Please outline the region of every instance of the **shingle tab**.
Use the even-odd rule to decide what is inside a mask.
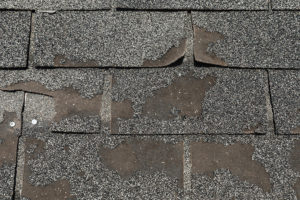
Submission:
[[[50,200],[55,199],[134,199],[182,199],[183,190],[182,186],[183,164],[183,147],[182,142],[175,143],[167,142],[158,139],[144,138],[117,138],[106,135],[50,135],[46,132],[34,132],[25,134],[33,136],[21,138],[21,145],[24,150],[24,170],[21,174],[20,195],[25,198]]]
[[[296,71],[286,71],[281,70],[277,71],[270,71],[270,80],[272,100],[274,108],[274,112],[276,128],[278,134],[300,134],[300,72]]]
[[[107,0],[86,0],[84,1],[78,0],[29,0],[1,0],[0,4],[0,8],[9,9],[18,9],[39,10],[81,10],[102,9],[109,9],[111,6],[111,2],[113,1]]]
[[[41,70],[30,69],[25,71],[3,71],[0,75],[0,88],[3,90],[14,91],[18,90],[27,92],[24,115],[28,121],[24,120],[24,127],[32,127],[32,120],[37,120],[38,124],[34,127],[49,127],[53,131],[62,132],[99,133],[101,121],[100,117],[103,88],[103,72],[99,70],[87,69],[73,69],[65,70],[61,69]]]
[[[143,9],[199,9],[208,10],[206,9],[215,10],[264,10],[268,9],[268,1],[262,0],[205,0],[188,0],[190,1],[182,0],[116,0],[116,6],[120,8]]]
[[[190,65],[184,65],[180,67],[161,69],[119,70],[114,70],[112,76],[111,131],[114,134],[197,134],[201,133],[208,134],[243,134],[266,133],[268,128],[266,96],[269,96],[266,90],[267,86],[267,80],[266,73],[261,71],[243,70],[220,69],[216,68],[195,68]]]
[[[300,68],[300,60],[299,55],[300,47],[298,43],[299,37],[299,14],[296,12],[275,12],[271,13],[267,12],[193,12],[194,36],[194,53],[196,61],[225,66],[256,68]]]
[[[24,96],[23,92],[9,93],[0,91],[0,97],[1,101],[0,108],[0,199],[7,200],[12,199],[14,187],[15,173],[17,153],[18,137],[21,133],[21,114],[23,103]]]
[[[275,10],[300,10],[300,1],[298,0],[272,0],[272,9]]]
[[[132,67],[148,66],[152,67],[170,65],[185,54],[186,24],[187,14],[182,12],[169,13],[157,12],[119,12],[115,13],[107,12],[59,12],[51,15],[44,13],[37,14],[34,32],[35,36],[34,43],[35,48],[34,57],[34,65],[42,67],[107,67],[111,66],[116,67]],[[169,50],[173,52],[168,54]]]
[[[26,67],[27,63],[28,48],[29,42],[30,26],[31,16],[30,12],[22,12],[4,11],[0,11],[0,68],[17,68]]]

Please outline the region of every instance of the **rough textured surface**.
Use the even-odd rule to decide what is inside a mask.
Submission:
[[[192,12],[193,24],[201,29],[203,29],[212,34],[220,34],[224,37],[209,44],[206,50],[208,54],[214,55],[225,63],[226,66],[253,68],[299,68],[300,64],[298,38],[299,28],[299,14],[296,12],[234,12]],[[204,41],[208,38],[199,38],[195,35],[194,45],[200,45],[199,39]],[[200,62],[206,62],[212,64],[217,64],[214,62],[199,60],[195,54],[196,59]]]
[[[40,1],[34,0],[2,0],[0,3],[0,8],[9,9],[18,9],[39,10],[44,10],[42,11],[51,10],[83,10],[102,9],[106,9],[111,7],[111,2],[113,1],[107,0],[87,0],[83,1],[79,0],[38,0]]]
[[[26,67],[27,63],[27,57],[28,51],[27,51],[29,43],[30,26],[31,16],[30,12],[18,12],[0,11],[0,68],[22,68]]]
[[[51,136],[44,132],[34,132],[27,135],[34,135],[34,137],[25,137],[21,139],[24,146],[24,156],[23,179],[21,191],[21,196],[32,200],[39,199],[69,199],[72,197],[76,199],[168,199],[182,199],[182,188],[177,174],[183,170],[179,166],[182,162],[182,157],[183,147],[178,143],[159,141],[148,138],[143,139],[133,138],[126,140],[129,143],[124,143],[124,138],[107,137],[103,135],[98,136],[94,135],[85,136],[79,135],[55,135]],[[120,157],[124,162],[120,166]],[[155,150],[151,148],[161,146],[161,147]],[[131,171],[128,173],[121,173],[127,170]],[[59,188],[61,192],[53,192]],[[174,156],[175,160],[174,162],[170,156]],[[170,170],[170,167],[175,169],[175,171]]]
[[[272,0],[272,9],[277,10],[277,9],[280,10],[300,10],[300,2],[296,0]]]
[[[23,92],[11,93],[0,92],[0,97],[1,101],[0,108],[0,199],[6,200],[10,200],[13,194],[15,173],[16,161],[16,156],[18,141],[18,137],[21,131],[21,114],[23,103]]]
[[[215,134],[243,134],[266,133],[268,128],[266,95],[265,88],[267,85],[267,77],[264,71],[220,69],[199,67],[201,68],[196,68],[187,63],[174,68],[129,70],[112,70],[112,111],[111,132],[115,134],[192,134],[196,133]]]
[[[192,170],[191,179],[191,186],[190,199],[227,199],[225,200],[238,199],[240,200],[245,199],[288,199],[293,200],[299,197],[294,185],[299,178],[299,168],[292,167],[293,159],[289,156],[293,154],[295,148],[299,148],[299,137],[253,137],[215,137],[210,136],[205,138],[197,138],[197,140],[203,142],[207,146],[220,146],[225,149],[233,149],[238,145],[248,146],[255,150],[248,156],[237,157],[231,162],[236,162],[235,169],[229,168],[223,165],[222,168],[216,169],[213,173],[209,175],[201,173],[197,170]],[[207,158],[212,160],[215,166],[220,166],[225,163],[230,161],[225,159],[232,154],[243,155],[243,151],[235,151],[227,152],[226,157],[219,157],[217,152],[215,157],[211,157],[212,152],[208,151],[202,151],[203,157],[207,156]],[[246,159],[263,169],[255,174],[251,174],[251,168],[243,167],[236,167],[244,162],[240,159]],[[202,167],[209,167],[210,162],[203,162]],[[259,172],[264,177],[258,177]],[[251,178],[244,179],[245,175]],[[196,159],[201,157],[195,156]],[[268,175],[270,179],[266,179]]]
[[[116,0],[116,6],[122,8],[146,9],[196,9],[225,10],[260,10],[264,9],[264,10],[268,9],[268,2],[264,0],[253,0],[255,1],[247,0],[216,0],[218,1],[210,0],[188,0],[190,1],[182,0]]]
[[[270,71],[270,81],[272,100],[274,108],[274,113],[276,128],[278,134],[300,134],[300,71],[287,71],[277,70],[275,71]]]
[[[103,86],[103,77],[104,73],[100,70],[86,69],[71,69],[66,71],[61,69],[49,70],[40,70],[30,69],[25,71],[4,72],[0,74],[1,78],[0,85],[2,90],[13,91],[23,91],[34,94],[26,94],[25,114],[30,116],[25,124],[31,124],[31,120],[36,119],[43,125],[51,126],[51,131],[64,132],[75,132],[79,133],[90,132],[100,132],[100,116]]]
[[[119,67],[138,67],[148,60],[157,60],[164,56],[172,47],[178,47],[181,41],[186,38],[186,29],[187,14],[183,12],[168,13],[154,12],[150,13],[146,12],[121,12],[115,13],[94,11],[96,12],[59,12],[52,14],[40,13],[36,15],[34,31],[35,36],[34,41],[34,65],[43,67],[47,66],[66,67],[106,67],[110,66]],[[181,50],[184,52],[185,48]]]

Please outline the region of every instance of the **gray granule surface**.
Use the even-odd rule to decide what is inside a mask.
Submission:
[[[229,10],[264,10],[268,9],[268,2],[264,0],[214,0],[192,0],[188,1],[184,0],[116,0],[116,6],[122,8],[146,9],[199,9],[222,10],[224,9]]]
[[[112,101],[121,102],[125,100],[131,100],[134,112],[133,117],[129,119],[118,118],[119,130],[119,134],[193,134],[197,133],[212,134],[242,134],[248,129],[256,127],[256,133],[266,133],[268,128],[267,109],[265,87],[267,87],[267,75],[264,71],[254,70],[237,70],[199,67],[194,67],[190,64],[183,64],[182,66],[172,68],[129,70],[113,70]],[[163,119],[150,117],[142,115],[146,100],[152,97],[157,90],[164,88],[168,86],[181,77],[185,77],[189,72],[192,76],[201,79],[210,76],[216,77],[216,84],[209,89],[206,93],[202,105],[202,112],[201,117],[197,116],[185,116],[187,117],[178,116],[172,119]]]
[[[34,0],[2,0],[0,3],[0,8],[9,9],[19,9],[40,10],[81,10],[102,9],[107,9],[111,7],[111,1],[109,0],[87,0],[83,1],[79,0],[38,0],[40,1]]]
[[[296,143],[295,142],[300,139],[299,137],[262,137],[258,136],[252,137],[214,137],[210,136],[203,139],[205,141],[212,142],[216,142],[220,144],[228,145],[236,143],[249,144],[255,147],[255,150],[252,156],[252,160],[256,161],[262,165],[270,176],[271,190],[268,192],[264,191],[259,187],[246,181],[240,180],[238,176],[233,175],[228,169],[219,169],[214,172],[213,177],[203,175],[196,173],[192,174],[192,191],[190,197],[192,199],[224,199],[229,200],[234,199],[238,200],[249,199],[262,199],[266,200],[281,199],[293,200],[297,199],[295,191],[293,187],[296,182],[300,177],[299,171],[295,171],[291,166],[290,154]],[[198,136],[197,140],[201,140]]]
[[[15,165],[9,165],[3,164],[5,165],[0,166],[0,199],[3,200],[11,200],[12,198],[14,181],[15,171]]]
[[[20,12],[0,11],[0,68],[19,68],[26,67],[27,63],[27,56],[28,52],[27,52],[29,41],[30,28],[31,12]]]
[[[1,101],[0,108],[0,123],[4,120],[3,116],[5,112],[16,113],[17,116],[20,121],[21,119],[21,113],[23,105],[24,93],[22,92],[17,92],[13,93],[9,92],[4,92],[0,91],[0,97]]]
[[[186,22],[188,18],[186,13],[182,12],[167,13],[157,12],[116,12],[118,13],[96,11],[94,12],[58,12],[54,14],[39,13],[35,16],[34,33],[34,65],[42,67],[46,66],[50,67],[62,64],[54,62],[55,58],[62,57],[70,63],[64,63],[67,67],[84,65],[94,67],[138,67],[142,66],[145,60],[156,60],[160,58],[172,47],[177,47],[182,39],[186,39]]]
[[[296,0],[272,0],[272,9],[285,10],[300,10],[300,1]]]
[[[109,168],[103,161],[101,148],[115,149],[126,138],[101,135],[90,135],[86,136],[78,135],[47,135],[47,132],[33,132],[34,138],[45,142],[44,151],[35,158],[26,161],[31,171],[28,182],[34,186],[44,186],[66,178],[70,186],[70,194],[78,199],[182,199],[182,190],[178,186],[178,180],[169,176],[164,171],[138,171],[131,175],[126,177],[120,176],[117,171]],[[34,151],[35,146],[26,146],[25,152],[30,152]],[[25,197],[28,192],[23,190],[21,196]],[[26,141],[27,137],[23,137],[21,141]]]
[[[270,71],[270,83],[271,89],[272,101],[274,108],[274,113],[276,128],[278,134],[289,134],[296,133],[300,134],[300,71],[285,71],[281,70],[277,71],[278,70]]]
[[[32,69],[27,70],[9,71],[0,71],[0,88],[4,88],[19,83],[24,83],[32,81],[36,82],[41,84],[49,90],[52,91],[63,89],[71,87],[79,92],[83,97],[90,98],[94,97],[95,95],[102,94],[103,90],[103,81],[104,74],[103,70],[97,69],[67,69],[69,70],[61,69],[44,69],[40,70]]]
[[[193,24],[210,32],[216,32],[223,35],[225,39],[210,44],[207,51],[215,54],[218,58],[223,59],[228,66],[254,68],[299,68],[300,64],[299,53],[299,46],[297,41],[299,40],[299,13],[295,12],[257,12],[192,12]]]

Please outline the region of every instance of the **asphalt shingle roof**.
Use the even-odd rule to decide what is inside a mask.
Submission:
[[[0,4],[0,200],[19,199],[23,200],[120,199],[276,199],[292,200],[300,199],[300,131],[299,1],[295,0],[284,1],[278,0],[233,1],[173,0],[166,1],[158,0],[144,1],[130,0],[46,1],[2,0]]]

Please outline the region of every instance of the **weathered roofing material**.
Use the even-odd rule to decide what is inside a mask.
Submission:
[[[94,11],[96,12],[59,12],[52,14],[40,13],[36,15],[34,27],[34,66],[41,67],[142,67],[153,67],[166,66],[176,61],[185,54],[186,25],[188,18],[186,13],[182,12],[169,13],[153,12],[121,12],[115,13]],[[173,47],[180,48],[166,58],[164,56]],[[172,56],[171,60],[169,56]]]
[[[299,55],[300,47],[298,43],[299,39],[299,31],[300,21],[298,20],[299,16],[297,12],[252,12],[244,12],[192,12],[194,31],[194,53],[196,61],[212,64],[224,66],[246,68],[289,68],[300,69],[300,60]]]

